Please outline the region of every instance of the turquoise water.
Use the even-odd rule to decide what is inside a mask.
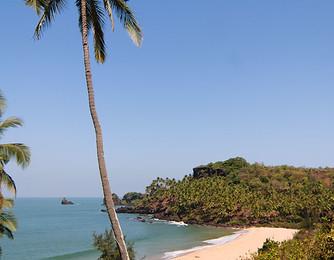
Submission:
[[[5,238],[0,240],[3,251],[3,259],[15,260],[54,259],[79,259],[83,260],[87,259],[97,259],[99,253],[92,247],[92,234],[95,232],[102,233],[109,225],[106,213],[100,212],[102,199],[94,198],[82,198],[72,199],[76,204],[66,206],[60,205],[60,199],[52,198],[42,199],[32,198],[26,199],[17,199],[14,212],[18,220],[18,230],[15,234],[15,240],[9,240]],[[161,259],[165,252],[187,249],[202,245],[204,240],[216,238],[226,235],[231,234],[231,230],[219,228],[190,225],[186,227],[159,222],[149,223],[136,222],[134,219],[137,215],[127,214],[120,214],[119,216],[123,230],[128,240],[134,242],[137,259]]]

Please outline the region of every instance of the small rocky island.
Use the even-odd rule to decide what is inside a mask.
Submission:
[[[64,197],[61,201],[61,204],[64,205],[73,205],[74,203],[72,201],[68,200]]]

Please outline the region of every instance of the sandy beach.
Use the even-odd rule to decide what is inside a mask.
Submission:
[[[208,248],[204,248],[194,252],[181,256],[174,258],[176,260],[192,260],[196,259],[209,260],[234,260],[242,258],[240,257],[245,257],[257,251],[257,249],[261,247],[267,238],[272,239],[276,241],[282,241],[292,239],[294,235],[298,230],[292,229],[279,228],[257,227],[253,227],[244,230],[248,232],[241,234],[235,239],[225,244],[221,245],[216,245]]]

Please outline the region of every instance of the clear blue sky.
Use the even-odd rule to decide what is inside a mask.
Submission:
[[[223,0],[201,1],[147,1],[131,0],[131,4],[144,31],[144,40],[142,48],[136,48],[118,24],[114,34],[106,23],[109,54],[107,62],[103,65],[94,64],[93,69],[98,111],[104,128],[106,155],[113,190],[121,194],[127,191],[141,191],[157,176],[179,178],[192,172],[193,166],[240,155],[252,162],[263,162],[267,164],[290,164],[298,166],[334,166],[334,101],[334,4],[333,0],[313,1]],[[32,164],[23,171],[10,164],[10,170],[17,183],[20,196],[100,196],[101,192],[96,160],[94,136],[88,110],[83,69],[81,44],[77,23],[77,13],[71,0],[65,11],[45,34],[41,41],[34,41],[32,36],[37,17],[21,0],[5,0],[0,11],[1,28],[0,55],[0,87],[7,98],[9,107],[6,116],[17,115],[25,120],[24,128],[9,131],[1,142],[22,141],[32,148]]]

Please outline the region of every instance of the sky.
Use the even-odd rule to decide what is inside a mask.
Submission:
[[[104,65],[93,63],[93,75],[98,113],[103,127],[106,159],[113,191],[121,195],[128,191],[143,191],[156,176],[180,178],[192,172],[192,167],[241,155],[251,162],[260,162],[270,165],[288,164],[298,166],[317,167],[334,166],[334,101],[334,35],[333,16],[334,2],[330,0],[317,1],[217,0],[206,2],[194,0],[146,1],[130,0],[129,4],[133,9],[144,32],[144,40],[141,48],[136,48],[118,22],[114,33],[107,19],[105,26],[108,56]],[[23,170],[11,163],[7,169],[16,181],[19,197],[102,197],[96,157],[94,133],[89,114],[84,74],[81,42],[74,0],[69,0],[65,10],[45,32],[41,40],[33,40],[33,30],[39,18],[20,0],[4,0],[0,12],[0,88],[8,101],[8,108],[4,117],[14,115],[24,119],[24,127],[7,131],[0,142],[25,142],[32,150],[31,166]]]

